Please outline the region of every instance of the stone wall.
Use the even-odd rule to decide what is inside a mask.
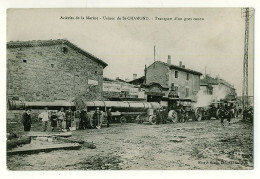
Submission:
[[[146,84],[154,83],[158,83],[163,86],[168,86],[168,82],[169,80],[168,78],[169,68],[163,64],[159,62],[154,62],[156,63],[151,65],[147,68],[146,73]]]
[[[74,99],[81,98],[85,100],[100,99],[102,98],[103,68],[103,66],[66,45],[64,44],[55,44],[57,45],[45,46],[29,47],[7,48],[7,97],[9,98],[18,97],[27,101],[53,101],[57,99],[73,100]],[[88,85],[88,79],[98,81],[98,85]],[[67,48],[66,54],[62,49],[63,47]]]

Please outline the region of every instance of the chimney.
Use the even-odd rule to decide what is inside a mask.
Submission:
[[[168,55],[167,64],[170,65],[171,65],[171,55]]]
[[[133,74],[133,80],[137,79],[137,74]]]
[[[182,61],[179,61],[179,67],[183,68],[182,67]]]
[[[119,77],[116,77],[116,80],[119,80]]]

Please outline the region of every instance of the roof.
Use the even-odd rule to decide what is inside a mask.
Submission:
[[[230,88],[235,89],[234,86],[233,86],[229,83],[226,81],[222,79],[216,78],[218,77],[214,78],[209,75],[205,75],[207,76],[205,78],[200,80],[200,86],[206,86],[206,84],[211,85],[216,85],[221,84],[225,85]]]
[[[204,82],[205,81],[200,80],[200,86],[209,86],[209,84]]]
[[[145,78],[144,77],[143,75],[142,77],[140,77],[131,81],[127,82],[129,83],[134,84],[143,84]]]
[[[198,75],[204,75],[202,73],[197,71],[186,68],[178,67],[180,66],[172,65],[173,64],[170,65],[167,63],[159,61],[155,61],[154,63],[149,66],[148,67],[148,68],[155,63],[160,63],[164,65],[169,67],[171,69],[177,69],[178,70],[187,72]]]
[[[203,86],[202,84],[206,84],[217,85],[219,84],[218,80],[213,78],[205,78],[200,80],[200,85]]]
[[[50,39],[52,40],[41,40],[23,41],[13,41],[7,42],[7,48],[12,48],[29,47],[47,46],[49,46],[61,44],[65,44],[76,51],[87,57],[100,64],[105,68],[108,64],[103,61],[97,57],[86,51],[80,48],[76,45],[65,39],[58,39],[54,40]]]
[[[148,87],[157,86],[165,90],[168,90],[170,88],[167,86],[165,86],[158,83],[153,82],[148,84],[143,84],[143,87]]]

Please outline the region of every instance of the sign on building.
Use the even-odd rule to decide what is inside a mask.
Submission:
[[[138,95],[138,88],[129,88],[129,95]]]
[[[88,79],[88,84],[91,85],[98,85],[98,81],[94,80]]]
[[[119,83],[112,83],[104,82],[103,85],[103,91],[116,92],[121,92],[121,84]]]
[[[145,98],[145,92],[143,91],[139,91],[138,94],[138,98]]]

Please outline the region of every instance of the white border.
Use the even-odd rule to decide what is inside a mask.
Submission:
[[[1,77],[0,82],[2,85],[0,98],[1,100],[1,110],[0,139],[1,153],[0,158],[0,174],[1,178],[6,178],[10,179],[17,178],[26,178],[37,177],[37,179],[55,178],[59,177],[66,178],[99,178],[103,177],[110,178],[134,178],[138,177],[147,178],[171,178],[175,177],[182,178],[208,178],[213,179],[228,178],[228,177],[240,179],[241,178],[246,179],[259,178],[260,174],[259,145],[259,128],[259,95],[255,93],[255,110],[255,120],[255,134],[254,139],[255,151],[254,158],[255,162],[254,165],[255,169],[251,171],[181,171],[106,171],[93,171],[89,172],[79,171],[68,171],[64,172],[60,171],[48,172],[43,171],[39,172],[15,172],[6,170],[6,157],[5,148],[6,132],[5,117],[6,113],[5,109],[6,79],[6,56],[5,52],[6,48],[6,8],[75,8],[98,7],[158,7],[162,8],[167,7],[251,7],[255,8],[255,56],[255,64],[254,62],[255,74],[254,78],[255,92],[259,91],[259,84],[256,79],[259,77],[259,63],[256,59],[259,58],[259,53],[256,49],[260,49],[258,36],[257,32],[259,32],[259,19],[260,3],[255,0],[177,0],[117,0],[57,0],[0,0],[0,66]]]

